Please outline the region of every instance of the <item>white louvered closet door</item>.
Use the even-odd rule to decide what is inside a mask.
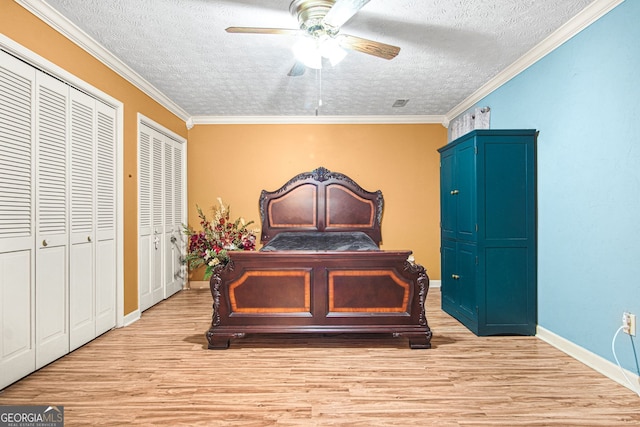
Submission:
[[[183,257],[186,252],[186,238],[182,231],[182,224],[187,222],[185,217],[186,211],[185,209],[184,184],[183,174],[185,173],[184,163],[185,159],[184,150],[185,145],[173,140],[173,214],[172,218],[173,222],[173,228],[171,240],[171,251],[172,275],[173,280],[171,285],[170,294],[178,291],[186,285],[186,266],[182,261]]]
[[[153,237],[153,250],[152,255],[153,261],[153,280],[151,283],[151,296],[152,304],[156,304],[164,299],[164,276],[163,263],[165,246],[164,243],[164,198],[165,194],[164,189],[164,139],[162,134],[154,132],[151,139],[151,156],[152,169],[151,191],[152,197],[151,201]]]
[[[152,210],[152,226],[153,236],[152,259],[152,275],[153,279],[150,287],[152,305],[161,301],[164,297],[164,291],[163,262],[165,245],[164,244],[164,188],[163,159],[164,137],[155,131],[152,135],[152,198],[151,202]]]
[[[58,358],[116,325],[117,254],[116,249],[116,110],[59,80],[0,50],[0,331],[0,389]]]
[[[115,110],[99,101],[71,88],[71,169],[70,195],[71,203],[70,265],[70,350],[75,349],[115,326],[116,316],[116,295],[115,194],[116,190],[115,161]]]
[[[164,199],[165,211],[164,215],[165,225],[165,254],[164,267],[165,289],[165,299],[183,288],[183,278],[182,265],[180,261],[183,252],[182,227],[182,208],[183,204],[182,195],[182,152],[180,143],[167,137],[164,144]]]
[[[139,171],[138,194],[139,211],[138,216],[139,220],[138,257],[139,306],[141,311],[145,310],[152,305],[151,298],[151,258],[153,243],[151,202],[152,198],[151,185],[151,130],[141,124],[139,131],[138,152]]]
[[[67,139],[68,126],[67,115],[69,87],[60,81],[39,72],[36,77],[37,86],[36,101],[36,272],[36,290],[35,294],[36,308],[36,368],[39,368],[69,352],[68,299],[68,201],[67,192],[68,170]]]
[[[139,267],[140,309],[145,310],[165,298],[182,289],[185,280],[184,268],[181,262],[185,248],[181,227],[184,221],[184,166],[183,144],[144,124],[140,124],[139,147]]]
[[[96,100],[97,121],[96,186],[95,275],[95,315],[96,319],[95,332],[96,337],[116,326],[116,286],[117,280],[116,273],[117,269],[116,220],[116,113],[115,109]]]
[[[35,157],[34,124],[35,70],[24,63],[0,51],[0,335],[0,389],[35,370],[35,295],[34,209],[34,161]]]
[[[139,222],[139,276],[140,308],[142,312],[162,300],[164,296],[163,269],[163,236],[164,232],[163,221],[163,146],[162,135],[145,125],[141,124],[139,139]]]
[[[173,200],[174,196],[173,187],[174,183],[173,162],[173,145],[171,139],[165,138],[163,144],[163,149],[164,167],[163,171],[164,213],[163,236],[164,258],[163,262],[164,268],[164,282],[165,298],[176,292],[173,290],[176,277],[173,267],[173,244],[176,238],[173,232],[173,216],[174,212],[173,207]]]
[[[94,215],[95,192],[94,188],[95,174],[95,100],[83,93],[71,88],[70,95],[70,205],[69,287],[70,351],[95,338],[95,311],[94,302],[95,298],[94,267],[95,252]]]

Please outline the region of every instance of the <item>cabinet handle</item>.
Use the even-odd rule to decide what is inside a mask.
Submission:
[[[451,195],[455,195],[459,194],[459,190],[451,190],[450,193]]]
[[[458,280],[460,277],[459,275],[453,274],[451,275],[452,279]]]
[[[87,238],[87,242],[91,242],[92,241],[91,236],[88,236]]]
[[[46,239],[42,241],[42,246],[44,247],[48,246],[48,242],[46,240]]]

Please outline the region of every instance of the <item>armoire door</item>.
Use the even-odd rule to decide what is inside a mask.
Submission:
[[[459,275],[457,293],[459,313],[469,319],[472,323],[477,324],[477,297],[476,299],[477,285],[476,280],[478,267],[477,258],[477,245],[458,242],[457,255],[457,275]]]
[[[452,239],[456,239],[457,223],[457,195],[460,190],[456,188],[455,181],[455,150],[450,150],[442,154],[440,161],[441,207],[441,216],[440,221],[442,238]]]
[[[39,72],[36,77],[37,86],[36,103],[36,268],[36,290],[35,294],[36,316],[36,368],[39,368],[69,352],[68,295],[68,198],[67,194],[68,172],[67,138],[68,128],[67,112],[69,87],[61,81]]]
[[[473,139],[458,146],[455,151],[456,163],[455,169],[456,201],[456,238],[469,241],[475,241],[477,232],[476,227],[477,223],[476,206],[476,199],[477,195],[476,184],[476,149]]]
[[[457,245],[456,241],[447,239],[441,239],[441,264],[442,268],[441,279],[441,299],[443,307],[447,307],[451,311],[457,311],[459,304],[458,290],[459,278],[459,274],[457,266]]]
[[[477,326],[477,318],[476,284],[477,268],[477,245],[442,239],[441,243],[442,279],[442,306],[449,313],[454,313],[459,320],[463,320],[465,324]],[[459,317],[464,316],[464,320]]]
[[[476,149],[472,140],[458,146],[454,149],[443,152],[440,161],[441,193],[441,232],[442,238],[451,239],[459,239],[469,241],[474,241],[476,237],[476,228],[477,220],[475,200],[477,191],[475,187]]]

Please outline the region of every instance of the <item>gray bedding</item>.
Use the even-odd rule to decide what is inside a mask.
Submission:
[[[279,251],[290,250],[313,251],[376,251],[381,250],[369,236],[362,232],[282,232],[277,235],[262,248],[261,251]]]

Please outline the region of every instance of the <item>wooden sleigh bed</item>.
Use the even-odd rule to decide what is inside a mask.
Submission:
[[[383,333],[398,337],[408,337],[410,348],[417,349],[431,348],[431,333],[425,313],[425,302],[430,282],[424,268],[414,262],[410,251],[380,251],[383,198],[381,191],[367,192],[347,176],[321,168],[297,175],[275,192],[262,191],[259,202],[262,225],[261,241],[264,245],[260,251],[237,251],[229,253],[230,263],[216,268],[210,280],[210,287],[213,300],[213,315],[211,327],[206,333],[209,349],[227,349],[232,338],[243,338],[246,334],[335,333]]]

